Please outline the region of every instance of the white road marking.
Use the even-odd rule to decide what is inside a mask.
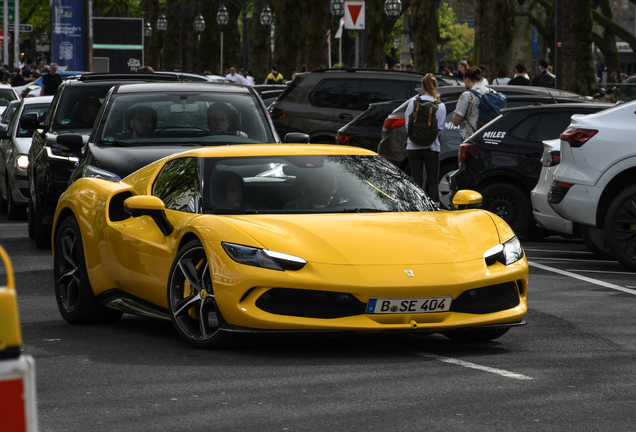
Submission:
[[[600,273],[611,274],[630,275],[634,276],[636,273],[632,272],[613,272],[609,271],[591,270],[568,269],[567,270],[566,268],[567,271],[580,272],[585,272]],[[634,287],[627,286],[627,288],[632,288]]]
[[[636,295],[636,290],[631,289],[616,285],[606,282],[590,278],[567,271],[558,269],[540,264],[533,262],[529,262],[530,265],[544,270],[549,271],[580,280],[597,285],[631,294]]]
[[[413,354],[422,357],[427,358],[431,358],[443,362],[453,364],[464,367],[469,368],[475,369],[487,372],[510,378],[521,380],[532,380],[533,378],[528,376],[512,372],[505,370],[481,365],[457,359],[439,356],[432,354],[427,353],[411,352]]]

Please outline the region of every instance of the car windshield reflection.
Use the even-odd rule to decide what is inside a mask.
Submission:
[[[269,130],[264,113],[258,108],[257,99],[252,95],[214,92],[206,93],[165,92],[161,93],[118,94],[111,98],[97,130],[97,141],[101,144],[156,145],[171,145],[183,143],[195,143],[203,145],[263,143],[275,141]]]
[[[383,158],[376,156],[341,155],[320,156],[310,155],[306,156],[279,156],[206,159],[203,196],[205,213],[228,214],[317,213],[372,212],[411,212],[434,211],[439,210],[426,194],[400,170]]]

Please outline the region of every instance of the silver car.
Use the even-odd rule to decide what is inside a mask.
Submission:
[[[29,161],[28,154],[32,139],[33,131],[19,128],[19,120],[24,114],[34,112],[43,117],[49,109],[53,96],[37,97],[27,98],[21,101],[11,118],[6,129],[0,127],[0,213],[7,213],[10,220],[20,219],[26,217],[28,190],[27,169]]]

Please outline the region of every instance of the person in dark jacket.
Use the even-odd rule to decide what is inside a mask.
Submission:
[[[15,68],[12,76],[10,81],[12,87],[22,86],[26,84],[24,78],[21,73],[21,69],[19,68]]]
[[[511,79],[508,83],[508,85],[516,85],[531,86],[531,81],[525,77],[526,69],[524,64],[519,63],[515,66],[516,74],[515,78]]]
[[[283,75],[279,73],[276,65],[271,66],[271,72],[269,73],[267,77],[266,84],[284,84],[284,80]]]
[[[533,77],[531,83],[532,86],[537,86],[553,88],[555,87],[555,76],[548,72],[548,62],[544,60],[540,60],[539,65],[540,73]]]

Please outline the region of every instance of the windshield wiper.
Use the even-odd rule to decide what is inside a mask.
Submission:
[[[347,208],[343,209],[343,212],[348,213],[372,213],[385,212],[389,212],[389,210],[385,210],[374,208]]]
[[[138,146],[134,143],[129,143],[124,141],[114,140],[98,140],[97,143],[100,144],[107,144],[116,146],[125,147]]]

